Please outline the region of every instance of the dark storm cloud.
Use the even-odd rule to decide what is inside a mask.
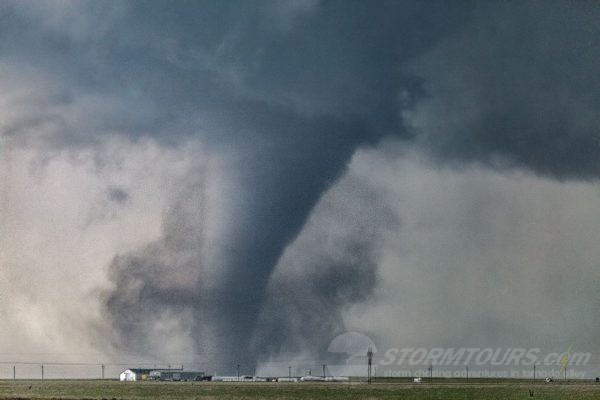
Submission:
[[[214,119],[236,118],[243,123],[255,107],[267,108],[275,116],[279,115],[278,105],[295,113],[346,116],[357,115],[391,131],[398,132],[397,99],[399,89],[414,88],[416,83],[401,73],[400,64],[429,47],[443,33],[456,24],[465,11],[436,3],[426,6],[411,3],[383,2],[374,8],[360,2],[308,2],[306,7],[293,7],[294,2],[201,2],[172,4],[157,2],[68,2],[63,5],[19,2],[3,6],[3,59],[36,66],[57,81],[53,96],[67,103],[77,102],[86,95],[93,94],[118,103],[118,107],[104,109],[76,133],[80,135],[100,134],[107,130],[122,130],[130,134],[151,134],[168,141],[177,135],[194,133]],[[291,15],[283,17],[272,11],[275,6],[283,10],[288,3]],[[261,134],[277,134],[265,126]],[[207,132],[221,138],[224,132]],[[283,30],[278,28],[284,21],[289,26]],[[70,127],[62,126],[63,137]],[[309,137],[318,133],[305,132]]]
[[[442,159],[458,161],[473,160],[499,167],[525,167],[539,174],[561,179],[595,179],[600,172],[600,131],[600,77],[596,71],[600,57],[600,29],[597,22],[600,15],[598,4],[591,2],[505,2],[500,4],[484,5],[477,10],[471,23],[458,33],[439,43],[434,50],[413,64],[412,70],[425,79],[430,97],[417,106],[416,117],[422,131],[420,140]]]

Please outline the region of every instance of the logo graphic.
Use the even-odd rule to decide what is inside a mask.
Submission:
[[[333,376],[343,377],[346,376],[367,376],[368,373],[367,368],[368,358],[367,354],[369,351],[376,352],[377,349],[373,341],[366,335],[356,332],[347,332],[334,338],[330,343],[327,350],[330,353],[336,354],[339,364],[327,366],[328,372]],[[339,359],[345,357],[345,362]]]
[[[563,371],[566,367],[567,364],[569,360],[570,354],[573,344],[574,343],[571,343],[568,349],[562,356],[560,360],[561,367],[560,372],[564,372]]]
[[[371,349],[374,353],[378,351],[373,341],[367,336],[363,334],[355,332],[346,332],[346,333],[339,335],[332,340],[329,345],[327,351],[331,353],[343,353],[347,355],[346,364],[350,364],[356,360],[362,360],[362,363],[366,363],[367,352]]]

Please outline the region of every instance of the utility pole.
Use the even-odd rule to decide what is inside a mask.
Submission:
[[[240,378],[239,380],[240,376],[240,364],[237,364],[237,379],[239,382]]]
[[[326,364],[324,364],[322,365],[323,371],[323,378],[327,377],[326,376]]]
[[[432,380],[433,365],[430,365],[428,369],[430,373],[430,380]]]
[[[291,366],[288,366],[288,375],[290,382],[291,380]]]
[[[536,377],[536,363],[534,363],[533,368],[533,378],[535,381]]]
[[[105,378],[105,366],[103,363],[101,366],[102,374],[102,376],[101,374],[103,381]]]
[[[16,380],[16,367],[17,366],[13,365],[13,380]]]
[[[41,365],[41,379],[44,380],[44,365]]]
[[[371,384],[371,374],[372,362],[373,352],[371,347],[369,347],[367,352],[368,362],[368,384]]]
[[[470,378],[469,377],[469,368],[470,367],[466,366],[466,379]]]

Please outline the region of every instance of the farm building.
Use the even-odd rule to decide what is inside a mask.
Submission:
[[[132,368],[124,371],[120,375],[120,381],[142,381],[149,380],[172,381],[188,381],[201,380],[205,379],[205,372],[185,371],[182,369],[150,369]]]
[[[153,370],[149,369],[131,368],[133,369],[128,369],[124,371],[120,374],[120,381],[136,381],[145,380],[149,379],[150,372]]]
[[[199,381],[205,378],[205,372],[190,371],[176,370],[168,370],[154,370],[150,372],[148,379],[166,381]]]

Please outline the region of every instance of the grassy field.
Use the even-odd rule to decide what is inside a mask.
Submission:
[[[592,382],[558,382],[549,384],[520,381],[487,382],[474,380],[469,382],[435,382],[423,384],[378,382],[371,385],[361,384],[309,383],[213,383],[189,382],[185,383],[139,382],[95,381],[57,380],[53,381],[0,381],[0,399],[183,399],[308,399],[441,399],[445,400],[460,399],[591,399],[600,399],[600,385]],[[533,397],[530,396],[529,390],[533,391]]]

